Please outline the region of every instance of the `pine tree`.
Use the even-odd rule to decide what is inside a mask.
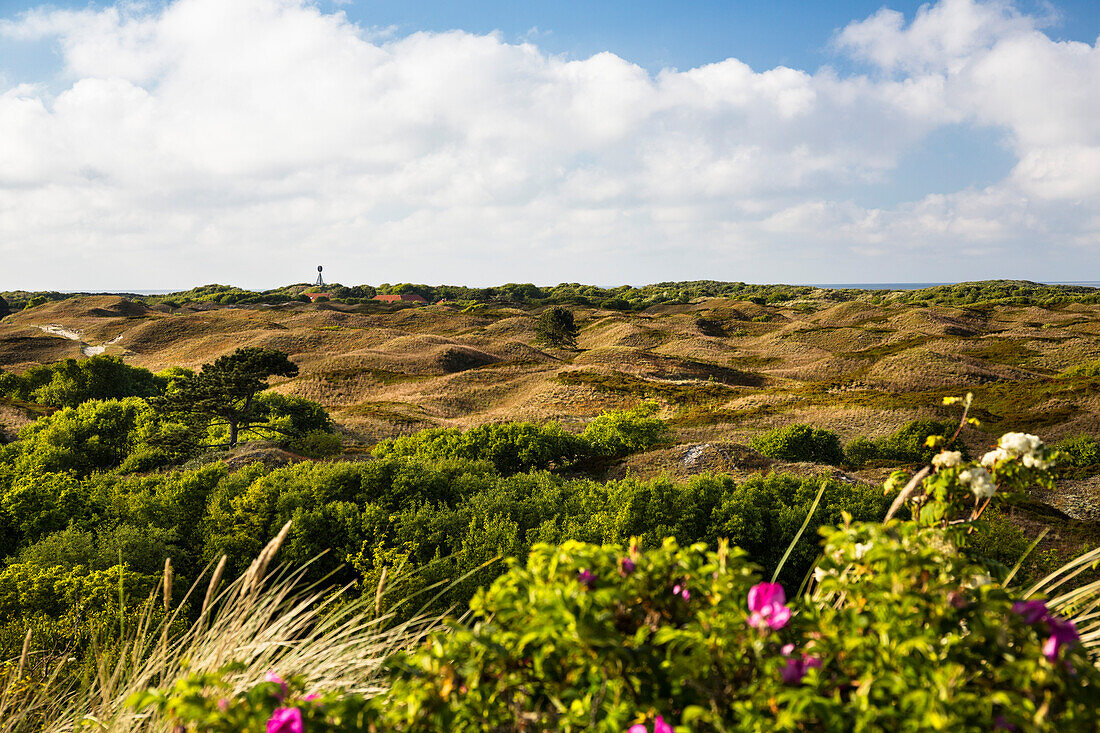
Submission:
[[[246,347],[219,358],[210,364],[206,364],[198,374],[176,381],[164,396],[150,400],[158,410],[184,418],[195,424],[203,423],[228,426],[228,447],[236,446],[240,434],[265,421],[255,399],[256,395],[267,387],[266,380],[272,376],[292,377],[298,375],[298,368],[283,352],[257,347]]]
[[[560,306],[554,306],[542,312],[536,326],[536,336],[541,341],[564,348],[576,348],[576,340],[579,330],[575,324],[573,311]]]

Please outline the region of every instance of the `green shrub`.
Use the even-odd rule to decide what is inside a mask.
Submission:
[[[312,430],[299,437],[291,439],[287,444],[290,449],[302,455],[313,458],[323,458],[340,453],[342,449],[342,442],[340,436],[324,430]]]
[[[594,419],[586,428],[580,437],[587,443],[590,454],[602,457],[618,457],[647,450],[668,439],[668,427],[665,422],[655,417],[658,407],[655,401],[648,401],[631,410],[606,412]]]
[[[1094,360],[1079,364],[1066,370],[1064,374],[1068,376],[1089,377],[1095,377],[1100,376],[1100,360]]]
[[[653,402],[646,402],[631,410],[606,412],[592,420],[580,436],[569,433],[557,423],[538,424],[526,422],[493,423],[468,429],[446,428],[429,429],[412,435],[381,441],[371,450],[374,457],[405,456],[425,460],[459,459],[472,461],[489,460],[499,472],[506,475],[534,470],[568,467],[582,460],[615,458],[646,450],[667,439],[668,425],[655,416],[657,405]]]
[[[810,598],[770,604],[772,622],[754,618],[750,591],[769,592],[738,549],[680,548],[671,542],[654,551],[568,543],[556,548],[542,545],[472,601],[472,622],[438,635],[421,650],[398,655],[389,663],[393,678],[387,694],[374,700],[381,729],[403,731],[474,729],[622,731],[634,724],[652,725],[658,717],[679,730],[988,730],[1009,725],[1026,729],[1091,729],[1100,722],[1095,702],[1100,676],[1081,643],[1068,642],[1052,656],[1045,651],[1050,615],[1031,620],[1028,606],[1014,606],[1017,597],[994,585],[979,585],[985,571],[956,554],[957,532],[905,523],[852,525],[826,531],[819,587]]]
[[[753,561],[770,573],[775,569],[804,521],[808,509],[820,489],[824,488],[821,499],[800,541],[793,547],[779,579],[791,585],[798,585],[817,559],[818,549],[815,537],[818,528],[835,525],[846,515],[861,521],[873,521],[884,516],[889,504],[881,489],[858,483],[849,484],[829,479],[782,474],[753,475],[739,484],[724,487],[705,534],[676,533],[676,537],[682,541],[704,540],[712,544],[722,537],[747,551]]]
[[[75,407],[88,400],[122,399],[128,397],[151,397],[162,393],[168,380],[142,368],[128,366],[117,356],[98,355],[85,359],[67,359],[51,365],[33,367],[18,375],[6,374],[0,382],[0,395],[57,407]]]
[[[399,456],[414,457],[421,460],[443,460],[454,459],[490,461],[501,474],[509,474],[572,464],[582,452],[582,441],[556,423],[540,424],[522,422],[484,424],[465,431],[453,428],[430,429],[411,435],[382,441],[371,450],[374,457]]]
[[[132,397],[121,400],[88,400],[75,407],[64,407],[51,415],[40,418],[21,430],[18,441],[8,447],[10,465],[17,474],[66,472],[82,478],[96,471],[118,470],[123,472],[147,470],[181,460],[193,454],[198,449],[198,437],[189,426],[169,420],[159,415],[142,399]],[[0,489],[4,472],[0,471]]]
[[[926,441],[929,436],[938,436],[951,437],[956,426],[949,422],[926,419],[919,419],[908,422],[895,432],[878,443],[879,457],[894,460],[900,463],[928,463],[939,448],[930,447]],[[964,453],[966,458],[965,447],[958,446]]]
[[[965,551],[971,558],[989,568],[994,577],[1001,579],[1017,565],[1021,563],[1016,575],[1016,584],[1020,587],[1025,587],[1047,576],[1072,559],[1071,555],[1054,548],[1045,550],[1036,549],[1026,554],[1034,538],[1029,537],[1001,511],[995,509],[986,512],[983,517],[984,521],[978,524],[969,538]]]
[[[829,431],[815,428],[805,424],[792,424],[755,436],[750,443],[751,447],[763,455],[781,460],[814,462],[830,465],[840,465],[844,460],[844,453],[837,435]]]
[[[93,653],[96,643],[102,645],[118,635],[120,615],[125,621],[140,613],[140,608],[159,581],[159,576],[136,573],[118,564],[101,570],[91,569],[84,565],[68,566],[59,564],[46,567],[23,563],[11,563],[0,571],[0,637],[7,636],[6,630],[48,627],[46,639],[38,639],[39,645],[48,640],[57,645],[56,650],[64,649],[71,662],[83,662],[86,654]],[[5,655],[20,652],[19,647],[13,644],[0,649]]]
[[[611,298],[601,302],[599,305],[600,308],[611,310],[627,311],[631,310],[631,302],[623,298]]]
[[[928,446],[928,437],[933,436],[941,436],[946,439],[954,433],[955,425],[948,422],[925,419],[919,419],[908,422],[889,436],[873,441],[863,436],[858,436],[848,443],[844,450],[846,463],[857,468],[872,460],[887,461],[895,464],[910,463],[928,463],[939,448]],[[958,448],[965,457],[969,456],[965,447],[959,444]]]
[[[848,443],[844,448],[845,463],[850,466],[861,467],[869,461],[878,459],[879,455],[878,445],[874,442],[864,436],[857,436]]]
[[[1100,464],[1100,445],[1093,437],[1086,435],[1079,435],[1067,438],[1056,444],[1054,448],[1061,453],[1061,457],[1063,461],[1077,467],[1085,467]]]
[[[307,399],[267,391],[259,393],[255,398],[258,416],[266,418],[271,427],[292,435],[303,435],[309,432],[332,430],[332,420],[322,405]]]
[[[142,399],[131,398],[121,401],[87,401],[76,407],[66,407],[25,427],[19,434],[20,439],[14,446],[18,451],[18,471],[25,473],[33,469],[44,473],[69,471],[78,476],[85,476],[97,470],[107,470],[118,466],[137,445],[139,424],[157,421],[156,415]]]

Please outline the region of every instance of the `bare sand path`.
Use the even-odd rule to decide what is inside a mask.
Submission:
[[[120,335],[101,345],[93,346],[85,343],[81,332],[68,329],[58,324],[51,324],[46,326],[38,325],[37,328],[48,333],[79,342],[81,353],[86,356],[92,356],[103,354],[108,346],[118,342],[123,337]]]

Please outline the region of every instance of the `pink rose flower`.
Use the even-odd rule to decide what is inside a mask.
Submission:
[[[1045,623],[1049,631],[1050,635],[1044,643],[1042,650],[1045,657],[1052,661],[1056,659],[1060,649],[1064,646],[1071,646],[1080,639],[1074,623],[1050,612],[1044,601],[1021,601],[1013,604],[1012,611],[1021,616],[1025,622],[1030,625]]]
[[[1024,622],[1030,625],[1046,619],[1048,615],[1048,610],[1044,601],[1021,601],[1015,603],[1012,608],[1013,612],[1019,615],[1023,618]]]
[[[800,684],[807,671],[812,668],[820,668],[822,664],[820,659],[808,656],[802,656],[798,658],[791,657],[786,660],[786,665],[781,674],[782,681],[786,684],[793,685]]]
[[[1043,645],[1043,654],[1051,661],[1055,660],[1061,647],[1075,644],[1079,638],[1075,625],[1072,621],[1066,620],[1051,614],[1047,619],[1051,635]]]
[[[303,733],[303,721],[301,713],[297,708],[279,708],[274,711],[266,726],[266,733]]]
[[[276,696],[281,700],[287,695],[287,685],[283,679],[272,671],[268,671],[264,678],[265,682],[274,683],[280,686],[280,693]]]
[[[752,627],[762,630],[769,628],[773,630],[778,630],[787,624],[791,616],[791,611],[785,604],[785,594],[781,585],[776,583],[760,583],[751,588],[748,595],[748,603],[750,614],[748,621]]]

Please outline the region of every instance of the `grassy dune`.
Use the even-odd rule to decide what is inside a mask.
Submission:
[[[577,426],[600,411],[654,398],[675,427],[680,454],[701,441],[740,445],[758,431],[793,422],[809,422],[838,432],[845,441],[858,435],[883,436],[917,417],[948,417],[938,405],[943,395],[974,391],[983,425],[964,436],[976,451],[987,446],[993,433],[1011,429],[1040,431],[1050,441],[1079,433],[1100,434],[1100,380],[1086,366],[1100,359],[1100,305],[1092,303],[939,305],[869,294],[838,303],[820,292],[766,305],[727,298],[698,299],[690,304],[664,304],[633,312],[575,307],[580,332],[577,351],[549,348],[535,341],[536,308],[442,304],[419,307],[290,303],[273,306],[200,303],[175,308],[112,296],[86,296],[51,302],[10,315],[0,323],[0,367],[11,371],[80,354],[81,344],[40,330],[52,325],[80,333],[84,345],[100,345],[132,364],[157,370],[173,366],[195,367],[244,345],[285,350],[300,367],[299,377],[274,385],[277,391],[322,402],[345,429],[350,443],[362,443],[435,426],[468,426],[496,420],[557,420]],[[1100,493],[1091,476],[1066,485],[1078,508]],[[18,426],[20,410],[8,404],[0,415],[9,427]],[[677,458],[680,471],[692,469]]]

